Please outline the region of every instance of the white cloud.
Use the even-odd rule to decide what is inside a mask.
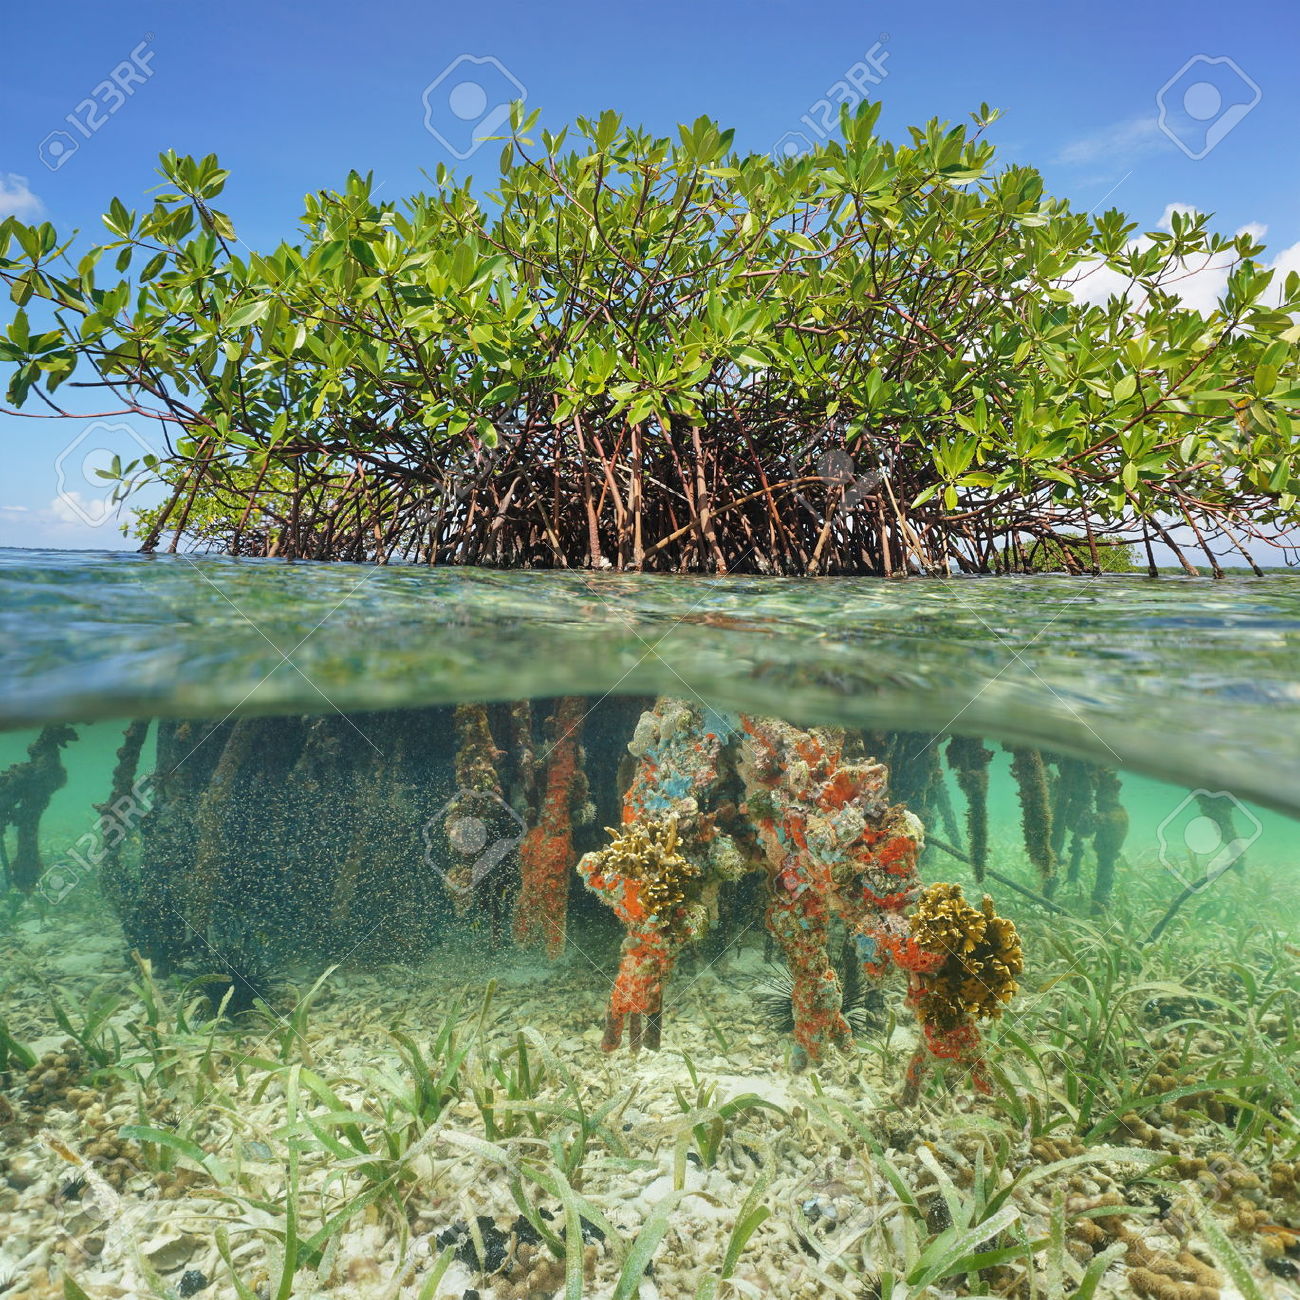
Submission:
[[[38,196],[31,192],[27,178],[13,173],[0,173],[0,221],[11,214],[25,221],[32,221],[44,214],[44,206]]]
[[[1275,272],[1273,287],[1276,293],[1276,301],[1280,302],[1285,280],[1288,273],[1293,272],[1300,274],[1300,241],[1286,248],[1281,250],[1271,264]]]
[[[1070,166],[1093,166],[1099,164],[1107,164],[1118,167],[1150,153],[1161,147],[1166,138],[1160,130],[1156,117],[1141,117],[1117,123],[1094,134],[1079,138],[1065,145],[1058,153],[1054,161],[1059,164]]]
[[[1179,297],[1183,306],[1207,315],[1216,309],[1227,286],[1229,275],[1238,256],[1232,249],[1220,254],[1184,260],[1170,267],[1162,279],[1162,287]],[[1121,273],[1099,262],[1080,263],[1072,275],[1062,280],[1062,286],[1071,290],[1079,301],[1103,306],[1111,296],[1127,296],[1133,283]],[[1263,263],[1275,270],[1276,293],[1280,296],[1282,280],[1288,270],[1300,270],[1300,242],[1277,254],[1273,261]],[[1174,214],[1192,214],[1197,210],[1189,205],[1175,202],[1167,205],[1157,224],[1158,229],[1171,233]],[[1259,242],[1268,231],[1262,223],[1249,223],[1236,230],[1238,235],[1246,234]],[[1151,246],[1151,241],[1144,237],[1129,242],[1129,248],[1139,250]]]
[[[97,525],[86,521],[102,517],[96,513],[97,505],[74,491],[54,497],[45,508],[11,504],[0,505],[0,546],[64,549],[134,549],[134,543],[120,532],[120,519],[110,516]]]
[[[1175,202],[1167,204],[1157,224],[1158,229],[1170,233],[1173,229],[1173,218],[1175,214],[1182,215],[1194,215],[1198,210],[1192,205]]]
[[[47,510],[59,523],[74,526],[100,526],[112,518],[116,512],[115,507],[110,501],[89,499],[78,490],[67,490],[52,499]]]

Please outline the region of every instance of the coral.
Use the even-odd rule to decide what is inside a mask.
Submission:
[[[561,697],[548,723],[551,741],[545,772],[545,784],[538,823],[527,832],[520,847],[521,879],[514,915],[514,939],[521,947],[544,944],[548,957],[555,958],[564,950],[569,876],[573,863],[573,815],[587,800],[587,783],[582,768],[581,732],[589,706],[583,697]]]
[[[578,868],[589,889],[598,894],[626,927],[619,969],[611,996],[602,1046],[608,1051],[620,1045],[624,1019],[630,1017],[630,1044],[634,1051],[643,1044],[655,1050],[659,1045],[663,987],[683,946],[707,930],[707,914],[695,891],[703,870],[678,852],[678,829],[675,815],[660,821],[637,820],[620,832],[610,828],[611,842],[603,849],[584,855]],[[641,1016],[648,1018],[643,1036]]]
[[[907,943],[898,947],[894,960],[910,973],[908,1000],[916,1012],[922,1028],[925,1048],[934,1057],[957,1062],[970,1070],[974,1086],[983,1092],[987,1087],[982,1068],[977,1020],[1000,1017],[1006,1003],[1015,995],[1024,961],[1018,934],[1012,921],[996,915],[991,897],[985,896],[978,911],[964,898],[960,885],[936,882],[925,890],[911,916]],[[916,1099],[925,1069],[925,1050],[919,1049],[909,1067],[904,1093],[905,1104]]]
[[[20,1095],[23,1105],[33,1118],[42,1118],[48,1106],[71,1106],[80,1078],[88,1072],[89,1066],[79,1048],[69,1040],[58,1052],[47,1052],[26,1071],[26,1083]]]
[[[748,855],[732,833],[738,815],[730,792],[736,778],[730,762],[730,745],[739,728],[733,717],[664,696],[640,716],[627,751],[636,764],[627,771],[622,813],[624,828],[605,849],[585,856],[578,869],[589,887],[611,906],[627,928],[618,974],[608,1010],[603,1048],[611,1051],[621,1043],[624,1021],[628,1021],[630,1047],[659,1047],[663,988],[684,945],[704,936],[717,918],[717,894],[723,881],[735,880],[753,868]]]
[[[641,816],[677,815],[682,838],[708,841],[713,837],[710,825],[697,825],[695,820],[716,810],[727,779],[725,751],[739,729],[734,717],[678,700],[662,698],[640,717],[627,751],[638,760],[624,797],[623,819],[627,823]]]
[[[985,896],[979,911],[966,901],[958,884],[935,883],[924,891],[911,918],[912,939],[922,948],[945,957],[942,965],[922,977],[925,990],[920,1002],[924,1020],[944,1026],[967,1017],[996,1018],[1017,990],[1017,978],[1024,966],[1018,934],[1012,921],[996,916],[991,898]]]
[[[827,952],[831,917],[839,916],[851,933],[866,974],[879,977],[891,943],[904,935],[900,912],[916,891],[916,863],[923,837],[920,822],[900,806],[888,804],[888,770],[879,763],[846,759],[846,733],[834,728],[797,729],[782,722],[745,716],[741,720],[744,733],[739,771],[745,787],[745,808],[767,860],[769,882],[768,929],[781,949],[791,976],[795,1042],[809,1058],[819,1059],[829,1047],[848,1043],[852,1033],[842,1010],[844,989]]]
[[[700,868],[692,864],[677,851],[678,841],[676,817],[670,817],[661,823],[637,821],[620,831],[606,828],[613,838],[608,846],[589,857],[602,876],[622,879],[626,886],[614,909],[626,924],[650,923],[660,929],[672,930],[680,923],[682,911],[686,905],[688,883],[702,874]]]

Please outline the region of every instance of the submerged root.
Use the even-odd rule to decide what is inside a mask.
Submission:
[[[1052,849],[1052,817],[1045,763],[1041,751],[1030,748],[1006,746],[1012,757],[1011,772],[1017,783],[1020,798],[1022,831],[1027,856],[1038,871],[1044,894],[1050,898],[1055,888],[1056,859]]]
[[[78,736],[72,727],[60,724],[46,727],[28,748],[28,761],[11,766],[0,775],[0,854],[7,884],[25,894],[30,894],[36,889],[44,870],[39,847],[39,822],[55,792],[66,784],[67,776],[59,751]],[[11,860],[5,848],[5,831],[12,825],[16,833],[16,848]]]
[[[947,757],[966,802],[966,820],[968,847],[972,867],[977,881],[984,880],[988,854],[988,816],[987,801],[990,764],[994,754],[977,738],[953,736],[947,748]]]
[[[538,823],[526,833],[520,848],[520,886],[515,906],[513,928],[515,941],[522,946],[543,946],[549,958],[559,957],[565,944],[569,878],[576,858],[573,846],[573,815],[587,798],[587,782],[583,770],[582,731],[589,705],[583,697],[565,697],[559,701],[548,724],[551,742],[545,769],[545,786]]]

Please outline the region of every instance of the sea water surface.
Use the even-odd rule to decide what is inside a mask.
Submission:
[[[0,728],[143,716],[224,717],[233,714],[339,712],[541,696],[664,693],[799,723],[956,732],[1045,747],[1187,785],[1225,789],[1283,811],[1300,812],[1300,575],[1211,579],[1136,576],[913,579],[908,580],[711,578],[300,563],[200,557],[0,549]]]

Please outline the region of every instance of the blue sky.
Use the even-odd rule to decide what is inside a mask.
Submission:
[[[93,5],[72,0],[57,11],[22,5],[6,17],[7,68],[0,90],[0,209],[101,235],[98,217],[114,195],[137,207],[154,183],[157,152],[217,153],[233,173],[223,203],[244,242],[256,247],[292,235],[304,192],[339,184],[349,168],[372,171],[394,197],[418,188],[439,162],[490,176],[496,146],[458,162],[474,133],[458,113],[491,108],[517,83],[550,126],[609,107],[662,133],[703,113],[735,127],[738,149],[768,150],[787,137],[814,139],[824,107],[855,80],[884,102],[881,129],[894,136],[928,117],[961,118],[985,100],[1005,113],[991,134],[1007,158],[1040,166],[1050,189],[1083,208],[1118,205],[1151,229],[1173,203],[1215,212],[1222,229],[1263,228],[1271,256],[1300,267],[1300,179],[1295,135],[1300,113],[1300,4],[1287,0],[1245,6],[1216,3],[976,3],[960,1],[795,4],[793,0],[539,3],[421,4],[262,3]],[[106,449],[130,454],[150,431],[0,416],[0,545],[124,546],[85,466]],[[1167,134],[1159,122],[1162,87]]]

